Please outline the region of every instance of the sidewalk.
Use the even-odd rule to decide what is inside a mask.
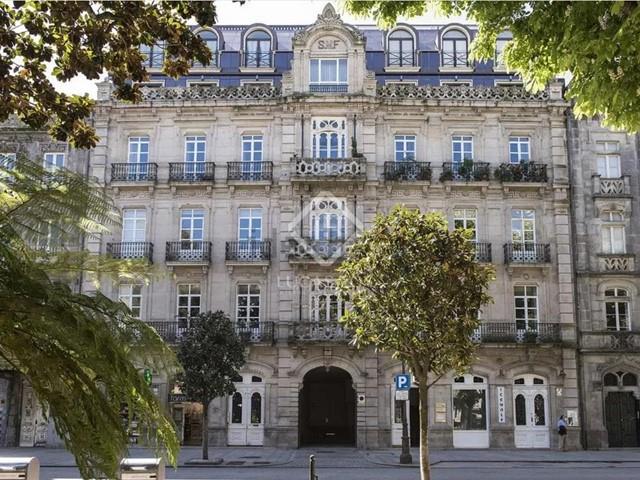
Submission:
[[[201,458],[201,447],[181,447],[177,465],[182,468],[231,467],[264,467],[284,465],[295,467],[307,466],[309,455],[315,455],[318,466],[366,466],[372,464],[392,466],[399,466],[400,449],[361,450],[347,447],[318,446],[314,448],[286,449],[267,447],[213,447],[209,449],[209,459],[222,459],[218,465],[206,465],[190,462]],[[431,450],[430,459],[432,465],[447,463],[604,463],[640,463],[640,449],[619,449],[561,452],[556,450],[500,449],[455,449],[450,450]],[[19,457],[36,456],[39,460],[42,467],[72,467],[76,465],[71,454],[64,449],[48,448],[14,448],[0,450],[0,456]],[[155,457],[154,452],[148,449],[134,447],[130,449],[129,456],[138,458]],[[401,466],[411,468],[417,468],[419,464],[419,449],[411,448],[414,464]]]

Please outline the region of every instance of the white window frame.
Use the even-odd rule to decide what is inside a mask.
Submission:
[[[453,217],[454,228],[459,228],[471,230],[474,232],[474,236],[471,239],[472,242],[477,242],[478,235],[477,208],[456,208],[453,212]],[[473,227],[468,226],[473,222]]]
[[[384,81],[386,86],[387,85],[401,85],[414,86],[418,86],[418,80],[396,79],[388,79]]]
[[[403,161],[416,161],[417,140],[416,135],[411,134],[407,135],[403,134],[396,134],[394,137],[394,159],[396,162]],[[399,144],[401,148],[398,148]]]
[[[527,162],[531,161],[531,142],[529,136],[518,136],[514,135],[509,137],[509,152],[508,152],[510,164],[519,164],[523,162]],[[515,154],[516,160],[512,159],[512,154]],[[515,146],[515,152],[512,151],[512,146]],[[522,148],[526,145],[526,149]]]
[[[187,320],[187,319],[197,315],[202,312],[202,289],[200,283],[177,283],[176,311],[176,315],[179,320]],[[189,315],[185,316],[180,315],[180,309],[187,309]],[[187,299],[186,305],[182,306],[180,304],[181,297]],[[194,316],[192,313],[197,307],[197,312]],[[197,298],[197,302],[193,301]]]
[[[184,209],[180,211],[180,227],[179,237],[182,242],[192,242],[191,245],[193,245],[197,242],[202,242],[204,239],[205,217],[205,213],[203,209],[193,208],[188,209]],[[200,249],[202,245],[200,244],[198,249]]]
[[[387,36],[387,53],[386,66],[394,68],[416,67],[416,39],[414,34],[410,29],[399,27],[391,31]],[[398,60],[400,61],[392,62],[391,57],[392,52],[391,47],[392,42],[398,42],[400,45]],[[410,54],[404,50],[404,43],[411,42],[411,47],[410,51],[411,55],[411,62],[404,62],[405,58]],[[393,38],[393,36],[401,32],[405,33],[410,37]]]
[[[128,137],[128,147],[127,162],[130,164],[145,164],[149,163],[149,158],[150,138],[146,135],[140,135],[138,136],[132,136]],[[146,152],[143,152],[142,145],[146,145]]]
[[[238,209],[238,224],[237,237],[238,241],[261,241],[263,233],[263,212],[261,207],[242,207]],[[243,226],[243,221],[248,221],[248,227]],[[246,230],[247,235],[243,235]]]
[[[66,156],[64,152],[45,152],[43,158],[43,167],[50,171],[54,171],[60,168],[64,168],[65,166]]]
[[[445,80],[440,80],[440,86],[448,86],[453,87],[466,86],[470,87],[474,84],[472,79],[467,80],[443,79]]]
[[[534,331],[538,331],[538,326],[540,322],[539,309],[539,295],[538,286],[529,284],[530,285],[514,285],[513,289],[514,321],[515,321],[517,330]],[[517,311],[523,311],[524,315],[522,318],[518,318]],[[522,305],[518,306],[518,300],[522,300]],[[530,306],[529,300],[533,300],[533,306]],[[522,293],[518,293],[518,289],[522,289]],[[533,310],[533,315],[531,315],[531,310]],[[521,325],[523,321],[525,325]]]
[[[187,87],[192,86],[213,87],[218,87],[219,85],[219,80],[217,79],[213,79],[211,80],[187,80]]]
[[[139,319],[141,318],[142,310],[142,299],[143,301],[142,285],[133,283],[122,283],[118,285],[118,299],[127,306],[131,312],[132,316]]]
[[[474,160],[474,137],[471,135],[452,135],[451,140],[451,159],[452,163],[461,164],[467,159]],[[456,151],[456,147],[457,143],[460,147],[460,154],[461,158],[458,160],[455,159]],[[467,157],[464,155],[469,154],[469,149],[470,151],[470,157]],[[470,146],[470,148],[466,148]]]
[[[257,163],[263,161],[264,138],[262,134],[249,134],[245,135],[242,135],[241,142],[242,156],[241,161],[244,163]],[[248,160],[244,155],[248,153]]]
[[[312,58],[309,62],[309,85],[348,85],[348,60],[345,56],[340,58]],[[329,64],[334,62],[336,75],[334,79],[328,80],[323,80],[322,70],[324,64]],[[314,62],[317,62],[317,66],[318,78],[314,80],[312,76],[313,66]],[[341,74],[340,69],[342,64],[344,67],[344,79],[341,79]]]
[[[347,121],[345,117],[314,117],[311,121],[311,141],[312,157],[320,159],[338,159],[347,157],[348,138],[347,131]],[[321,140],[323,136],[327,136],[326,151],[321,144]],[[336,149],[332,148],[331,139],[334,135],[336,139]]]
[[[122,242],[142,242],[146,241],[146,209],[131,208],[127,208],[122,210]]]
[[[310,287],[310,318],[311,322],[320,324],[337,323],[345,311],[345,302],[341,298],[337,289],[335,280],[331,279],[312,279]],[[333,305],[335,308],[335,318],[332,314]]]
[[[261,286],[256,283],[241,283],[236,285],[236,322],[245,326],[254,327],[261,322],[262,304],[262,293]],[[252,307],[251,300],[257,300],[257,306],[258,312],[257,316],[249,314]],[[240,308],[246,308],[246,314],[243,316],[240,315]],[[245,300],[245,304],[241,306],[241,300]],[[246,287],[246,292],[242,292],[240,291]],[[253,308],[256,308],[254,304]]]
[[[605,328],[609,331],[631,331],[631,303],[628,289],[619,287],[606,288],[604,294],[604,306]],[[609,325],[607,307],[608,304],[613,305],[615,310],[615,328],[610,328]],[[621,304],[624,304],[625,313],[621,315]],[[621,324],[622,319],[626,325],[622,329]],[[613,291],[613,295],[607,295],[609,291]],[[624,291],[624,295],[619,294]]]
[[[204,163],[206,160],[206,136],[202,135],[186,135],[185,140],[184,159],[185,163]]]
[[[468,35],[462,30],[458,28],[452,28],[443,32],[441,38],[441,44],[440,63],[442,68],[452,68],[456,69],[465,68],[469,68],[470,64],[469,53],[469,47],[470,43]],[[458,45],[464,43],[464,64],[458,64]],[[445,52],[445,44],[452,43],[452,52]],[[453,57],[451,63],[445,63],[445,53]],[[445,37],[452,34],[460,34],[461,36],[447,38]]]
[[[328,198],[316,198],[312,200],[310,212],[311,238],[314,241],[344,241],[347,237],[347,221],[346,200],[342,199]]]
[[[511,235],[512,243],[525,244],[536,244],[536,213],[534,209],[516,208],[512,208],[511,213]],[[527,240],[527,233],[531,231],[531,238]],[[517,222],[520,222],[520,227],[516,229]],[[520,239],[516,238],[516,233],[520,234]]]
[[[626,254],[626,235],[624,218],[624,214],[619,211],[604,211],[605,220],[602,224],[602,245],[603,253],[608,254]]]
[[[616,141],[602,141],[596,143],[597,153],[597,173],[603,178],[621,178],[622,176],[620,149],[620,144]]]
[[[255,80],[243,79],[245,80],[240,80],[240,85],[243,86],[255,86],[259,87],[264,86],[273,86],[273,81],[271,80]]]

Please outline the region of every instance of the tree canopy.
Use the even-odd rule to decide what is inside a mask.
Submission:
[[[50,135],[60,141],[68,140],[76,148],[87,148],[95,145],[97,138],[93,127],[87,122],[95,102],[87,96],[67,95],[56,90],[47,76],[47,65],[53,65],[52,75],[58,80],[67,81],[81,74],[91,80],[98,79],[106,71],[114,85],[116,98],[135,102],[140,99],[140,89],[134,82],[148,80],[148,75],[138,46],[164,43],[164,73],[175,78],[187,74],[194,60],[208,66],[212,55],[206,45],[194,32],[188,23],[194,19],[203,27],[211,26],[217,20],[213,1],[70,1],[66,2],[30,0],[0,3],[0,123],[14,113],[25,123],[35,129],[49,128]]]
[[[228,316],[221,311],[203,313],[189,320],[189,325],[179,344],[177,356],[184,370],[176,377],[182,391],[190,401],[200,402],[203,406],[203,459],[208,459],[208,407],[211,401],[218,397],[232,394],[235,390],[234,380],[238,375],[238,370],[245,364],[245,357],[244,346]]]
[[[0,168],[0,357],[28,380],[47,414],[53,418],[56,431],[74,457],[83,478],[116,478],[118,464],[128,448],[129,436],[120,416],[122,403],[137,415],[142,429],[150,434],[151,445],[167,451],[170,462],[175,463],[179,445],[171,422],[165,415],[150,387],[145,383],[139,368],[140,359],[145,358],[154,369],[175,370],[175,357],[154,330],[131,316],[126,306],[99,293],[87,295],[70,288],[69,278],[77,280],[79,272],[112,273],[117,276],[145,273],[144,265],[92,257],[84,252],[55,253],[66,244],[78,246],[81,235],[93,235],[117,224],[119,219],[116,208],[99,187],[79,175],[64,169],[47,171],[37,163],[20,158],[14,165]]]
[[[420,15],[433,7],[447,15],[461,15],[478,24],[479,32],[472,45],[473,56],[481,61],[494,58],[496,37],[508,30],[514,39],[505,48],[503,59],[509,69],[519,74],[529,89],[539,90],[556,77],[568,74],[570,78],[566,95],[575,102],[574,111],[577,116],[600,117],[605,126],[637,133],[640,129],[640,49],[637,42],[640,37],[640,3],[619,1],[559,2],[541,1],[537,2],[519,1],[488,2],[479,0],[437,1],[419,0],[415,1],[347,0],[347,9],[354,14],[372,17],[385,26],[393,25],[400,16],[410,17]]]
[[[472,334],[479,325],[478,312],[483,305],[491,301],[486,289],[493,278],[493,268],[477,263],[474,244],[468,240],[470,232],[461,230],[449,231],[444,217],[438,213],[423,214],[400,206],[387,215],[378,215],[373,226],[359,237],[349,251],[346,259],[339,268],[338,287],[351,305],[341,320],[349,330],[354,331],[354,342],[357,347],[373,346],[377,349],[388,352],[408,365],[418,381],[420,397],[421,441],[421,464],[422,480],[429,479],[427,432],[427,389],[444,375],[452,371],[463,372],[473,360],[476,345],[472,340]]]

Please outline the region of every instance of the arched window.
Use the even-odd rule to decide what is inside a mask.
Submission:
[[[628,331],[631,327],[629,320],[630,316],[629,305],[629,296],[627,290],[620,288],[611,288],[606,290],[605,291],[605,313],[607,330],[612,331]]]
[[[546,422],[545,409],[545,400],[542,394],[537,394],[534,398],[534,410],[535,426],[544,426]]]
[[[637,377],[635,374],[631,373],[625,373],[622,378],[622,385],[625,386],[637,386]]]
[[[205,43],[207,47],[211,53],[211,58],[210,62],[208,66],[216,68],[218,65],[218,57],[219,43],[218,36],[215,32],[207,30],[200,31],[198,35]],[[196,68],[203,68],[204,66],[201,62],[195,61],[193,65]]]
[[[271,66],[271,37],[265,30],[254,30],[245,38],[245,66],[254,68],[269,67]]]
[[[444,33],[442,37],[442,67],[468,67],[468,40],[466,35],[462,31],[453,29]]]
[[[518,394],[515,399],[515,424],[518,426],[526,426],[527,423],[526,418],[526,402],[525,398],[523,394]]]
[[[604,377],[603,384],[604,382],[604,386],[618,386],[618,376],[613,373],[606,373]]]
[[[242,396],[239,392],[235,392],[232,397],[231,423],[242,423]]]
[[[397,29],[390,33],[388,39],[388,66],[400,67],[413,66],[415,65],[414,54],[415,48],[413,35],[408,31],[404,29]]]
[[[256,392],[251,395],[251,424],[258,424],[262,423],[261,395]]]
[[[165,53],[165,45],[164,41],[160,41],[152,45],[140,45],[140,51],[144,57],[143,64],[147,68],[151,68],[158,69],[163,68]]]

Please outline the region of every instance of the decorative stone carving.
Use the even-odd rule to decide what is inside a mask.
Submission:
[[[617,179],[609,178],[600,178],[600,195],[619,195],[625,193],[625,187],[624,182],[622,178],[615,178]]]
[[[617,332],[611,335],[610,340],[610,345],[611,349],[616,350],[631,350],[637,347],[637,339],[635,335],[631,332]]]
[[[392,98],[407,99],[414,98],[427,100],[432,99],[442,100],[446,99],[459,100],[484,100],[507,101],[545,101],[549,100],[549,91],[546,89],[536,93],[527,92],[524,88],[519,86],[479,87],[457,86],[423,86],[400,84],[391,84],[377,87],[377,96],[381,98],[392,99]]]
[[[328,30],[332,30],[337,28],[345,30],[351,35],[354,43],[364,43],[364,35],[357,29],[343,22],[330,2],[324,8],[321,14],[319,14],[315,23],[309,27],[301,30],[295,33],[292,40],[292,44],[295,46],[306,43],[310,35],[315,31],[319,29]]]
[[[267,85],[261,86],[254,86],[248,85],[237,87],[225,87],[211,86],[205,87],[196,85],[188,87],[165,87],[157,88],[145,87],[141,88],[143,101],[184,100],[245,100],[268,99],[279,98],[281,95],[280,87]]]
[[[621,256],[609,256],[603,258],[603,265],[605,271],[630,271],[630,258]]]

